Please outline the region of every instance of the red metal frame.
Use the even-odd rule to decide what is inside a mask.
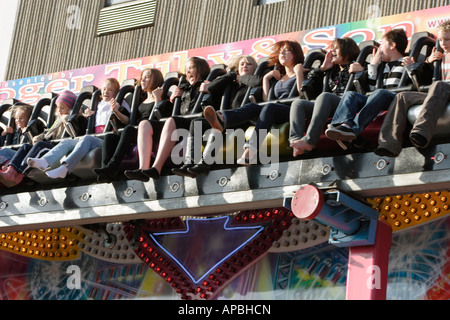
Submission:
[[[346,300],[386,300],[387,282],[388,274],[389,256],[392,240],[392,227],[383,221],[379,221],[376,233],[375,244],[370,246],[365,246],[351,247],[349,253],[347,277],[346,296]]]

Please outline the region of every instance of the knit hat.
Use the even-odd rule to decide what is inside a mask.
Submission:
[[[77,96],[73,93],[70,91],[66,90],[59,95],[56,101],[57,102],[63,102],[68,106],[72,109],[74,105],[77,98]]]

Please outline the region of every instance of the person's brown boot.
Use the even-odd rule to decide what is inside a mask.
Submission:
[[[0,172],[0,182],[9,188],[15,187],[21,183],[24,177],[24,175],[17,172],[17,171],[14,167],[10,166],[8,166],[6,170],[2,172]]]

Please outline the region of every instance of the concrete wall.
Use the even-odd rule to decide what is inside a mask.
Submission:
[[[68,70],[164,53],[261,37],[368,19],[375,14],[384,16],[447,5],[449,0],[400,0],[392,1],[370,0],[290,0],[264,5],[256,5],[257,0],[158,0],[154,26],[99,37],[96,33],[99,14],[104,4],[104,0],[21,0],[10,58],[5,80],[10,80]],[[74,14],[79,14],[79,28],[73,26],[74,11],[68,12],[68,8],[75,5],[79,10]]]

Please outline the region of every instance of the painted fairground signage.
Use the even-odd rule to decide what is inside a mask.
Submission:
[[[108,77],[115,77],[121,82],[127,79],[139,79],[140,70],[150,67],[160,69],[163,74],[174,71],[183,72],[185,61],[191,56],[201,56],[208,60],[211,65],[218,64],[227,64],[234,56],[242,54],[251,55],[256,59],[267,57],[270,52],[271,45],[280,40],[285,39],[296,40],[301,43],[305,51],[312,49],[328,49],[335,38],[352,37],[357,43],[370,40],[380,40],[385,33],[394,28],[404,28],[410,38],[416,32],[428,31],[434,33],[437,26],[449,18],[450,6],[436,8],[397,15],[315,29],[284,34],[208,47],[187,50],[139,58],[131,60],[44,75],[36,76],[4,82],[0,83],[0,101],[12,98],[34,105],[40,98],[43,93],[51,92],[58,93],[68,89],[76,93],[80,91],[83,87],[92,85],[100,87],[104,79]]]

